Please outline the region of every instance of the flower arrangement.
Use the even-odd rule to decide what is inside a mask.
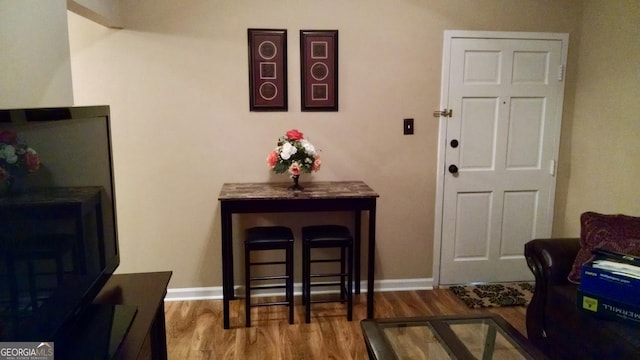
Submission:
[[[36,151],[28,146],[27,143],[18,138],[17,134],[11,130],[0,130],[0,181],[11,182],[16,177],[35,172],[39,169],[40,165],[39,157]]]
[[[314,146],[309,141],[305,139],[303,133],[293,129],[286,132],[285,136],[280,137],[277,142],[277,147],[269,155],[267,159],[268,165],[272,168],[274,172],[279,173],[289,172],[292,178],[296,178],[302,173],[309,173],[318,171],[321,165],[321,161]]]

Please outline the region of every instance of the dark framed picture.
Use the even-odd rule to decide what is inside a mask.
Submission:
[[[302,111],[338,111],[338,30],[300,30],[301,84],[301,103]]]
[[[288,111],[287,75],[287,31],[283,29],[248,29],[249,71],[250,111]]]

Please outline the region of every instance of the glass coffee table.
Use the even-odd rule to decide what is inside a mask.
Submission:
[[[361,326],[369,355],[371,359],[520,359],[546,359],[543,353],[536,348],[521,334],[501,317],[497,315],[488,313],[468,316],[436,316],[362,320]]]

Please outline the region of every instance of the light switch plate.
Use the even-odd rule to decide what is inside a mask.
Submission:
[[[403,127],[404,131],[404,135],[410,135],[414,134],[414,119],[410,118],[406,118],[408,119],[404,119]]]

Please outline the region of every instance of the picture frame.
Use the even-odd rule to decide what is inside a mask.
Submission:
[[[302,111],[338,111],[338,30],[300,30],[301,85],[301,107]]]
[[[287,67],[287,29],[256,29],[250,28],[247,30],[248,38],[249,68],[249,91],[250,111],[288,111]]]

